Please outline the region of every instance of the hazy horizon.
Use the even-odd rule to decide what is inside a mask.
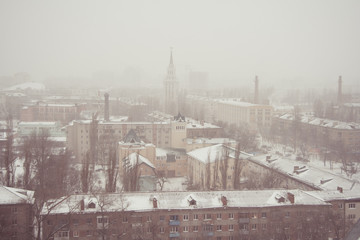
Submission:
[[[234,84],[252,86],[254,77],[258,75],[262,85],[299,86],[323,87],[327,85],[335,87],[338,76],[343,75],[344,85],[359,84],[360,43],[359,13],[360,1],[181,1],[90,1],[86,0],[72,1],[0,1],[0,28],[2,37],[0,41],[0,76],[11,76],[18,72],[27,72],[33,81],[45,82],[49,79],[91,79],[95,81],[106,77],[108,82],[129,81],[146,86],[161,86],[169,63],[170,47],[173,47],[174,61],[176,67],[178,80],[183,84],[187,84],[189,71],[198,71],[207,72],[211,83],[215,85],[230,86]]]

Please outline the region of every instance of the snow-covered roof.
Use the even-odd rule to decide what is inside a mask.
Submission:
[[[36,90],[45,90],[45,85],[41,83],[33,82],[24,82],[26,83],[19,84],[6,88],[5,90],[9,91],[20,90],[25,90],[29,89]]]
[[[225,154],[228,154],[229,157],[234,158],[235,158],[235,149],[224,145],[225,144],[219,144],[211,146],[202,148],[191,151],[187,153],[189,156],[200,161],[204,163],[210,162],[211,163],[216,161],[217,160],[221,160],[224,156],[225,158]],[[240,154],[240,158],[247,158],[253,155],[249,154],[246,154],[248,153],[241,152]]]
[[[19,121],[18,126],[43,126],[54,127],[58,125],[58,122],[22,122],[24,121],[20,122]]]
[[[313,166],[305,162],[298,161],[288,158],[279,157],[272,161],[266,161],[266,155],[259,155],[248,158],[248,160],[280,172],[292,178],[314,187],[314,188],[326,190],[335,190],[339,187],[341,187],[345,190],[353,190],[358,189],[360,185],[358,180],[352,180],[345,177],[341,176],[335,174],[318,167]],[[297,166],[299,170],[294,171],[296,166]]]
[[[34,196],[34,191],[31,191],[22,189],[0,186],[0,205],[11,204],[22,204],[27,203],[32,204],[34,201],[33,194]]]
[[[342,190],[342,192],[338,190],[333,190],[335,191],[308,191],[307,193],[312,196],[319,198],[321,200],[325,201],[344,200],[360,200],[360,191],[356,191]]]
[[[236,143],[236,141],[232,139],[228,138],[195,138],[188,138],[184,140],[188,143],[186,144],[224,144],[231,143],[229,144]]]
[[[136,165],[137,164],[139,165],[143,163],[151,167],[151,168],[155,168],[155,166],[146,158],[139,154],[135,152],[133,153],[131,153],[127,158],[129,159],[129,163],[132,167]]]
[[[301,116],[301,117],[300,121],[303,123],[313,125],[329,128],[339,129],[348,130],[360,130],[360,124],[357,123],[345,122],[334,120],[321,118],[317,118],[312,116],[310,116],[304,115],[306,116]],[[294,120],[294,115],[290,113],[287,113],[282,115],[278,118],[285,120],[290,120],[290,121]]]
[[[183,149],[165,148],[167,149],[163,148],[156,148],[156,156],[168,156],[166,155],[170,153],[179,154],[186,154],[186,151]]]
[[[51,204],[56,205],[49,214],[61,214],[71,212],[77,213],[96,212],[101,211],[97,203],[101,201],[107,203],[105,212],[123,211],[150,211],[154,210],[154,198],[157,203],[157,209],[162,210],[189,209],[194,209],[223,208],[224,204],[221,197],[226,197],[226,205],[228,208],[235,207],[249,208],[256,207],[273,207],[298,205],[325,206],[329,204],[301,190],[264,190],[260,191],[217,191],[195,192],[158,192],[150,193],[138,192],[115,194],[105,194],[96,196],[86,195],[72,195],[67,198],[61,199]],[[294,195],[294,203],[291,203],[288,193]],[[95,203],[95,208],[89,208],[88,205],[90,202]],[[47,214],[48,205],[43,208],[43,214]],[[84,210],[81,210],[81,201],[84,201]],[[190,200],[196,200],[191,203],[190,205]]]

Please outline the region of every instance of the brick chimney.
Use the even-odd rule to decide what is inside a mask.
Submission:
[[[221,200],[224,207],[227,206],[227,198],[225,196],[221,196]]]
[[[338,186],[337,189],[340,193],[343,193],[343,188]]]
[[[259,102],[259,83],[258,76],[255,76],[255,83],[254,98],[254,104],[258,104]]]
[[[83,198],[80,202],[80,210],[83,211],[85,207],[84,199]]]
[[[105,99],[105,103],[104,114],[104,119],[105,121],[109,121],[109,94],[107,93],[104,94]]]
[[[288,199],[293,205],[295,201],[295,197],[294,194],[293,194],[289,192],[287,193],[288,197]]]
[[[153,201],[153,208],[158,208],[157,201],[157,200],[154,196]]]

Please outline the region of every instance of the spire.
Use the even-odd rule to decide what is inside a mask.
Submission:
[[[171,48],[170,60],[170,64],[168,65],[173,65],[173,59],[172,52],[173,48],[171,46],[170,50]]]
[[[167,71],[167,75],[165,81],[176,81],[175,67],[173,63],[173,59],[172,48],[171,49],[170,57],[170,61]]]

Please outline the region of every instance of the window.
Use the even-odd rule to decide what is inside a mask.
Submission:
[[[17,207],[12,207],[11,210],[12,213],[17,213]]]
[[[17,225],[17,219],[15,218],[13,219],[12,220],[12,225]]]
[[[165,220],[165,216],[164,215],[160,215],[160,221],[164,221]]]
[[[151,216],[147,216],[147,222],[151,222]]]
[[[86,236],[91,236],[92,235],[90,230],[87,230],[86,232]]]
[[[193,232],[198,232],[198,226],[193,226]]]
[[[229,213],[229,219],[234,219],[234,214],[233,213]]]
[[[221,237],[217,237],[216,240],[221,240]]]
[[[234,231],[234,225],[229,225],[228,228],[229,231]]]
[[[152,231],[151,227],[148,227],[147,229],[147,233],[151,233]]]
[[[338,206],[339,209],[342,209],[343,208],[343,204],[341,203],[339,203]]]
[[[108,217],[98,217],[97,219],[97,223],[100,223],[98,224],[103,223],[108,223]]]
[[[73,237],[79,237],[79,232],[75,230],[74,232],[73,230]]]
[[[193,219],[194,220],[198,220],[198,214],[194,214]]]
[[[267,213],[266,212],[262,212],[261,216],[262,218],[266,218],[267,217]]]
[[[124,223],[128,222],[128,220],[127,216],[123,216],[122,219],[123,224]]]
[[[356,207],[355,203],[351,203],[347,205],[349,206],[348,207],[351,209],[355,209]]]
[[[285,217],[289,218],[290,216],[290,212],[286,212],[285,215]]]
[[[222,225],[217,225],[216,230],[218,231],[222,231]]]
[[[87,218],[87,224],[91,225],[92,223],[92,219],[91,218]]]
[[[58,237],[67,237],[70,235],[68,233],[70,232],[66,231],[59,231],[57,234]]]
[[[79,224],[79,220],[77,219],[73,219],[72,221],[73,225],[78,225]]]
[[[233,236],[229,236],[228,240],[234,240],[234,237]]]
[[[356,215],[354,214],[350,214],[347,216],[349,217],[347,218],[352,220],[356,218]]]
[[[188,232],[189,231],[189,227],[188,226],[184,226],[183,228],[183,232]]]
[[[252,224],[251,227],[252,230],[256,230],[257,229],[257,225],[256,224]]]
[[[172,226],[170,229],[170,233],[178,232],[178,227],[176,226]]]
[[[268,224],[264,223],[262,225],[262,230],[266,230],[267,229],[267,225]]]
[[[250,214],[251,218],[257,218],[257,214],[256,213],[252,213]]]
[[[221,213],[218,213],[217,215],[217,219],[221,219],[222,218]]]
[[[184,221],[188,221],[189,219],[189,215],[183,215],[183,219]]]
[[[204,214],[204,220],[210,220],[211,218],[211,214]]]
[[[164,233],[164,227],[160,227],[160,233]]]
[[[170,215],[170,221],[178,221],[179,220],[178,215]]]

